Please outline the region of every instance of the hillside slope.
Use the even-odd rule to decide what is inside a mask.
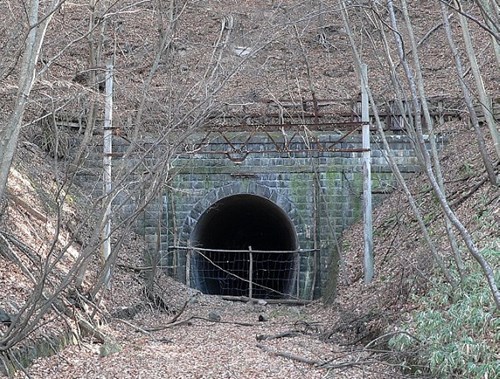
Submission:
[[[355,225],[342,236],[343,262],[338,296],[333,306],[325,307],[319,302],[306,306],[285,306],[231,303],[218,298],[197,293],[159,273],[157,285],[170,310],[162,309],[147,300],[143,293],[143,275],[133,267],[142,267],[141,246],[135,237],[125,244],[119,256],[111,290],[105,291],[98,303],[100,318],[108,321],[101,328],[109,340],[121,346],[115,354],[106,355],[98,338],[87,335],[79,346],[68,347],[54,357],[39,359],[28,369],[32,378],[103,377],[127,378],[148,375],[152,377],[238,377],[242,378],[275,377],[323,377],[328,372],[337,377],[395,378],[405,376],[386,363],[387,355],[375,355],[363,346],[390,331],[403,320],[408,320],[412,311],[420,308],[419,298],[440,280],[402,192],[397,191],[374,212],[376,279],[370,286],[362,284],[362,225]],[[15,235],[31,253],[42,258],[54,237],[52,224],[58,221],[50,207],[57,177],[52,159],[34,145],[26,142],[20,146],[20,155],[26,159],[18,160],[9,182],[10,197],[2,221],[2,235]],[[449,140],[442,157],[443,168],[450,183],[449,195],[459,214],[481,247],[499,249],[498,216],[500,201],[498,190],[486,182],[477,150],[470,144],[471,132],[467,126],[457,124],[447,136]],[[21,305],[33,290],[29,278],[7,257],[1,255],[2,285],[3,291],[0,307],[12,313]],[[428,188],[421,186],[422,179],[417,176],[408,183],[423,208],[434,241],[439,244],[443,255],[449,256],[440,214]],[[40,334],[58,333],[73,321],[49,312],[40,328],[24,342],[36,342]],[[64,206],[63,212],[64,226],[59,233],[60,239],[72,231],[68,227],[84,208]],[[69,269],[80,248],[75,245],[74,257],[66,257],[56,277]],[[96,257],[91,269],[97,271],[99,262]],[[460,161],[453,159],[458,151],[462,153]],[[284,332],[284,337],[265,341]],[[77,206],[83,200],[75,197],[73,202]],[[17,252],[24,259],[26,252],[21,250]],[[288,359],[273,353],[289,354]],[[299,364],[296,359],[306,360]]]
[[[41,338],[71,331],[81,336],[80,342],[51,357],[37,360],[26,372],[33,378],[163,377],[294,378],[346,377],[393,378],[406,376],[397,365],[417,363],[414,352],[405,355],[389,349],[386,335],[404,327],[412,331],[412,321],[433,302],[424,297],[443,282],[402,192],[397,189],[374,213],[376,280],[368,286],[362,283],[362,226],[354,225],[343,234],[339,293],[333,305],[325,306],[319,301],[306,306],[231,303],[191,290],[158,272],[154,289],[148,292],[144,240],[130,232],[130,225],[120,225],[112,240],[117,253],[111,288],[94,294],[102,270],[99,234],[103,199],[72,184],[74,168],[63,154],[55,159],[50,134],[63,139],[67,125],[81,133],[100,127],[103,106],[102,85],[103,65],[112,57],[116,68],[115,121],[124,137],[134,140],[146,135],[170,138],[170,131],[199,126],[208,118],[262,111],[271,101],[301,104],[304,99],[352,99],[358,95],[359,83],[337,1],[200,1],[174,3],[173,13],[163,7],[164,2],[115,2],[110,9],[97,7],[95,15],[85,1],[68,2],[53,19],[38,67],[41,72],[28,107],[23,134],[8,184],[9,195],[2,205],[0,231],[0,308],[19,323],[10,329],[7,321],[0,325],[0,353],[6,358],[5,347],[12,343],[15,349],[37,343]],[[481,249],[491,252],[493,265],[500,250],[500,191],[487,181],[471,129],[465,120],[446,122],[438,132],[449,140],[441,158],[449,200]],[[428,96],[460,97],[446,43],[435,1],[411,2],[411,13],[420,45]],[[367,13],[364,3],[353,1],[349,11],[353,31],[369,67],[370,86],[378,98],[391,99],[396,97],[378,39],[381,24]],[[409,182],[439,252],[452,263],[441,213],[423,174]],[[481,53],[481,68],[488,93],[497,93],[500,73],[483,30],[472,24],[473,38]],[[495,357],[499,358],[497,334],[492,331],[499,321],[487,295],[479,307],[488,314],[487,327],[470,337],[483,342]],[[15,65],[11,75],[4,78],[0,90],[0,121],[4,121],[11,109],[18,69]],[[1,25],[16,25],[24,16],[19,4],[0,4]],[[457,318],[449,313],[454,294],[445,286],[446,301],[431,309],[448,321]],[[79,286],[73,281],[84,266],[88,275]],[[18,41],[7,28],[0,29],[6,41]],[[466,263],[472,262],[462,243],[458,242]],[[63,126],[53,130],[41,118]],[[420,375],[427,375],[431,364],[426,361]],[[1,47],[16,52],[15,42]],[[380,18],[387,23],[388,15],[380,9]],[[467,116],[462,100],[456,107]],[[54,343],[44,353],[63,346]],[[478,270],[470,263],[470,277]],[[489,154],[493,156],[492,142],[488,139]],[[458,36],[456,15],[451,17]],[[56,306],[46,299],[57,298]]]

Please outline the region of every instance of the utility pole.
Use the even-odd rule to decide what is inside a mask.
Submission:
[[[364,230],[364,283],[371,283],[373,279],[374,273],[373,241],[372,232],[372,202],[371,179],[371,159],[370,136],[369,110],[367,65],[362,63],[361,68],[361,91],[362,113],[362,132],[363,164],[363,208]]]
[[[112,187],[112,123],[113,99],[113,64],[109,61],[106,66],[105,95],[105,114],[103,132],[103,189],[106,206],[104,218],[105,222],[104,229],[102,235],[102,251],[104,266],[106,270],[104,278],[104,284],[106,288],[110,288],[111,270],[109,259],[111,254],[111,205],[112,201],[111,197]]]

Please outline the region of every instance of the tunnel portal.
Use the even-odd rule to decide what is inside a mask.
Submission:
[[[297,268],[295,250],[297,250],[297,235],[291,220],[281,208],[266,198],[254,195],[241,194],[226,197],[213,204],[201,215],[191,235],[192,246],[204,249],[192,255],[191,272],[193,283],[197,289],[207,294],[220,295],[249,296],[249,277],[252,276],[252,296],[256,298],[286,298],[293,290]]]

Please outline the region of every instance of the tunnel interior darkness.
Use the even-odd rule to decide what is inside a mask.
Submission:
[[[205,251],[192,254],[191,267],[191,277],[196,288],[206,294],[221,295],[248,296],[250,269],[252,276],[252,296],[256,298],[284,298],[293,290],[296,265],[295,255],[292,251],[297,250],[297,239],[295,229],[290,219],[280,207],[267,199],[256,195],[241,194],[223,198],[208,208],[200,217],[191,235],[192,246],[205,249],[224,250],[245,250],[245,252]],[[262,252],[253,252],[250,258],[249,250]]]

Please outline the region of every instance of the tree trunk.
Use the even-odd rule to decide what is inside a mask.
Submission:
[[[441,167],[437,150],[433,123],[434,121],[431,117],[429,110],[424,85],[424,81],[420,61],[418,54],[418,47],[414,37],[413,28],[409,15],[406,0],[402,0],[401,3],[406,26],[409,36],[410,41],[414,67],[416,75],[416,83],[422,106],[422,108],[428,130],[429,139],[431,150],[431,155],[434,172],[443,194],[445,194],[444,183]],[[464,273],[463,274],[464,267],[453,230],[449,219],[445,217],[445,227],[458,271],[461,279],[463,279]]]
[[[493,117],[492,106],[491,100],[486,92],[473,46],[467,19],[461,12],[458,16],[459,18],[467,54],[471,65],[471,69],[474,78],[480,101],[481,108],[493,140],[494,145],[498,160],[500,158],[500,134],[496,126],[496,123]],[[460,1],[456,0],[456,4],[460,6]]]
[[[47,28],[51,20],[53,13],[59,4],[59,0],[53,0],[50,7],[48,14],[41,22],[39,19],[39,0],[31,0],[28,9],[28,19],[30,30],[26,39],[21,68],[19,76],[18,87],[19,87],[13,112],[9,118],[5,127],[0,130],[0,200],[3,199],[7,184],[8,176],[17,144],[26,105],[28,101],[35,78],[35,69],[44,39]]]
[[[88,67],[88,82],[87,84],[90,88],[90,95],[84,135],[82,140],[73,160],[71,168],[75,174],[80,165],[83,154],[90,144],[93,134],[95,128],[97,108],[95,96],[99,91],[97,80],[97,73],[96,71],[101,62],[101,47],[103,40],[104,31],[106,27],[107,19],[103,18],[101,22],[101,30],[100,37],[96,39],[96,29],[98,25],[97,19],[100,18],[96,8],[98,3],[98,0],[89,0],[89,7],[91,11],[89,21],[88,32],[88,44],[89,48]]]
[[[481,10],[482,15],[485,22],[489,29],[493,30],[497,33],[500,33],[500,5],[494,0],[478,0],[477,2]],[[498,67],[500,67],[500,42],[495,35],[491,34],[492,43]]]
[[[464,80],[464,71],[461,59],[456,45],[453,36],[450,24],[447,15],[447,8],[445,4],[441,2],[441,10],[446,33],[449,45],[454,59],[457,76],[470,117],[471,123],[475,133],[479,147],[479,151],[489,179],[492,185],[496,185],[497,181],[493,165],[487,151],[486,144],[483,133],[479,125],[478,117],[475,108],[473,104],[472,95]]]

